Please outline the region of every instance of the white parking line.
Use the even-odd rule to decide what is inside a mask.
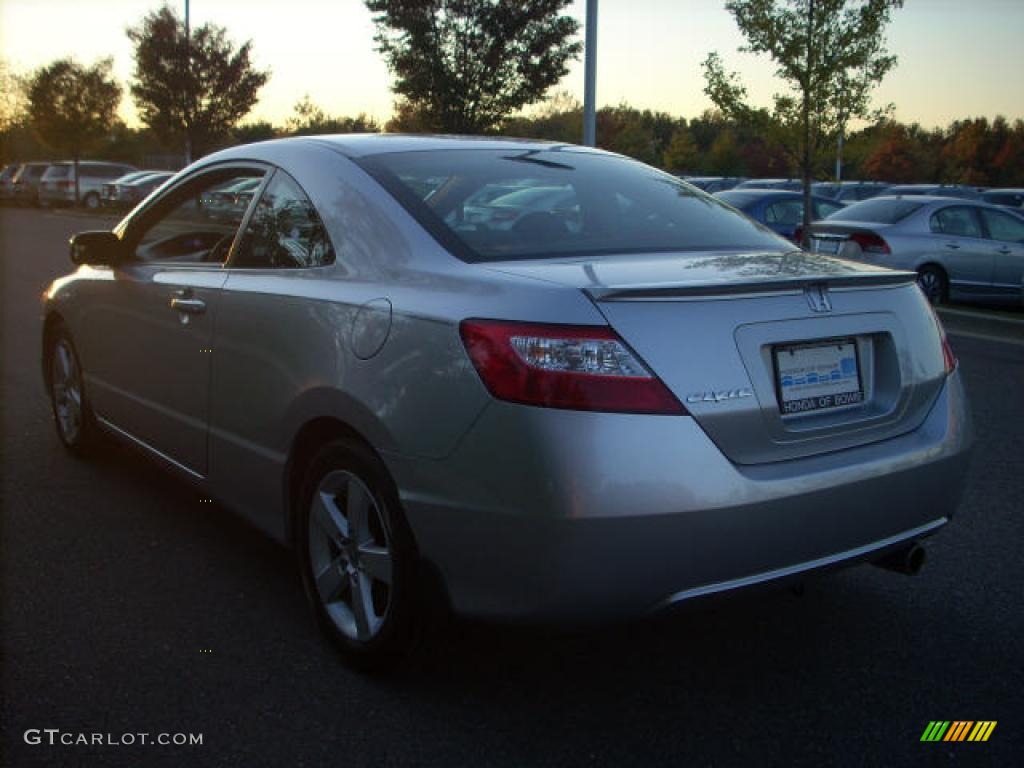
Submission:
[[[1006,344],[1020,347],[1024,347],[1024,339],[1009,338],[1001,336],[996,336],[965,331],[961,331],[953,330],[947,327],[946,330],[948,336],[957,336]]]

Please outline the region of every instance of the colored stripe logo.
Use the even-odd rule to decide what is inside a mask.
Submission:
[[[970,741],[979,742],[988,740],[997,724],[997,721],[930,721],[919,741],[935,742],[939,741],[954,742]]]

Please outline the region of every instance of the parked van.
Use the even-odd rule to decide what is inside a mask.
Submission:
[[[95,161],[80,161],[78,165],[79,171],[79,189],[77,202],[75,198],[75,171],[73,162],[62,162],[52,164],[43,175],[39,187],[39,200],[41,204],[72,204],[79,203],[88,209],[99,209],[103,184],[138,169],[133,166],[125,164]]]

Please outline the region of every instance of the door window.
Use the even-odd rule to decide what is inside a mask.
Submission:
[[[230,267],[271,269],[313,267],[324,266],[334,263],[335,255],[326,229],[311,202],[295,181],[287,174],[279,170],[275,174],[257,203],[231,263]]]
[[[800,200],[787,200],[774,203],[767,207],[765,213],[765,222],[769,224],[774,224],[786,226],[795,226],[801,224],[803,219],[803,202]]]
[[[955,206],[941,209],[933,214],[930,221],[931,232],[954,236],[978,238],[983,237],[980,225],[971,208],[964,206]]]
[[[130,232],[128,239],[137,261],[149,262],[224,264],[245,213],[264,175],[262,171],[246,169],[214,172],[189,181],[159,201],[145,218],[141,228]]]
[[[1009,242],[1024,243],[1024,220],[1001,212],[981,208],[980,213],[985,221],[989,234],[992,239]]]

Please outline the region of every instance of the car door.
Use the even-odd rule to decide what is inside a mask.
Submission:
[[[940,262],[947,273],[951,289],[966,297],[987,297],[992,291],[992,283],[995,260],[995,254],[990,241],[985,238],[980,218],[976,206],[954,204],[937,209],[931,215],[929,225],[933,235],[931,245],[932,255]]]
[[[210,482],[219,497],[265,529],[280,533],[280,478],[286,458],[280,432],[290,410],[303,394],[345,379],[346,339],[356,315],[341,299],[340,287],[326,282],[335,262],[335,252],[326,228],[306,193],[291,176],[279,168],[263,188],[255,193],[257,201],[227,264],[228,278],[223,290],[214,343],[210,436]],[[323,379],[324,371],[335,371],[329,382]]]
[[[1024,302],[1024,218],[1011,214],[984,208],[979,208],[994,254],[993,291],[1000,297],[1008,300]]]
[[[189,177],[138,213],[118,231],[130,257],[112,271],[112,279],[101,283],[106,294],[91,302],[92,310],[85,324],[91,375],[89,382],[97,415],[113,428],[151,448],[194,475],[206,474],[209,391],[214,326],[221,289],[227,277],[223,264],[238,233],[244,211],[231,218],[211,217],[208,203],[212,190],[245,177],[260,178],[266,174],[262,167],[218,167]]]

